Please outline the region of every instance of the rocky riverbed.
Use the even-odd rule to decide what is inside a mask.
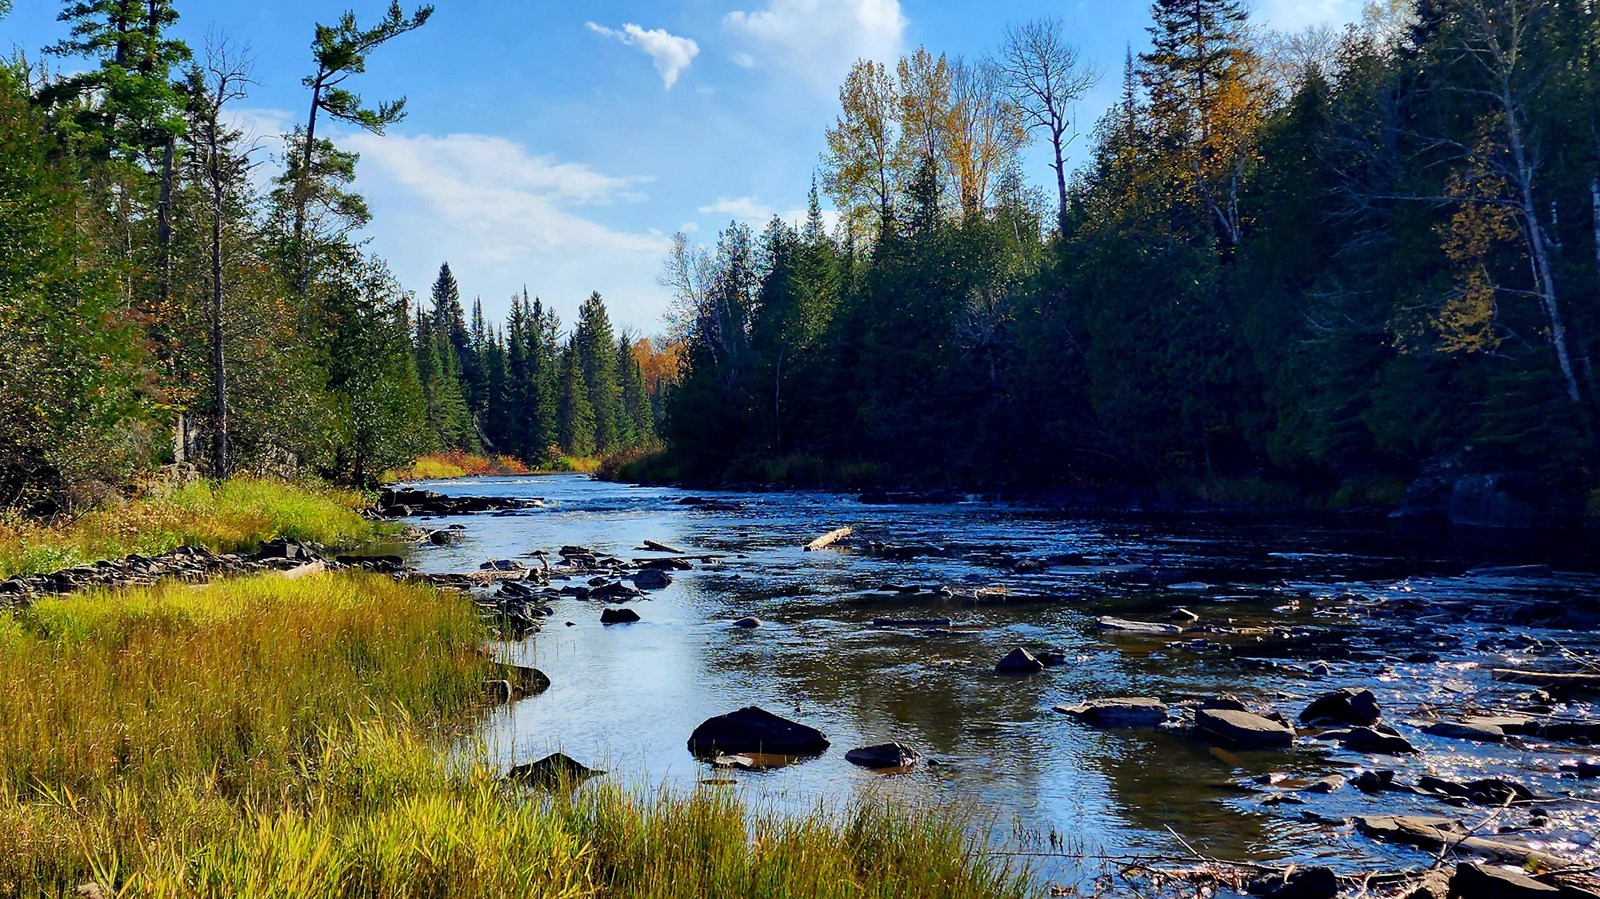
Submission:
[[[1093,873],[1159,859],[1170,868],[1202,856],[1250,865],[1327,867],[1348,893],[1356,876],[1426,869],[1439,857],[1594,866],[1600,859],[1600,745],[1594,676],[1600,673],[1600,563],[1584,545],[1470,545],[1371,523],[1100,519],[976,503],[912,504],[808,494],[689,494],[552,477],[427,485],[444,493],[541,499],[540,506],[487,515],[409,518],[417,527],[455,532],[419,548],[412,561],[423,571],[496,581],[474,589],[487,614],[502,616],[503,655],[549,674],[550,690],[495,714],[482,733],[510,767],[558,752],[630,784],[729,785],[776,806],[802,810],[854,796],[882,795],[981,809],[1002,839],[1052,881],[1087,889]],[[822,735],[827,749],[784,755],[694,738],[713,722],[750,708]],[[811,553],[804,546],[848,525],[852,532]],[[1272,872],[1228,867],[1239,887]],[[1399,895],[1401,879],[1371,882]]]

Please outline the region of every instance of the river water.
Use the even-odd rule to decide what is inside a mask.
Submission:
[[[564,475],[417,484],[446,494],[543,498],[547,508],[414,522],[424,527],[464,526],[462,543],[415,549],[411,562],[425,572],[471,571],[488,559],[517,559],[572,544],[629,559],[655,555],[638,549],[646,538],[722,559],[674,575],[674,584],[632,604],[642,622],[605,628],[598,602],[560,596],[542,632],[501,648],[508,660],[537,666],[553,681],[548,692],[493,712],[480,735],[504,765],[562,750],[628,786],[689,788],[732,779],[747,801],[782,811],[837,808],[854,796],[891,796],[976,813],[1011,850],[1097,855],[1188,855],[1186,845],[1222,859],[1318,861],[1345,870],[1392,869],[1431,860],[1423,853],[1369,840],[1347,822],[1362,814],[1443,813],[1476,824],[1488,814],[1423,797],[1342,789],[1322,796],[1294,790],[1310,779],[1380,767],[1462,781],[1489,776],[1512,777],[1543,797],[1549,823],[1530,828],[1528,810],[1503,812],[1489,826],[1531,846],[1600,862],[1600,782],[1563,775],[1560,764],[1592,756],[1594,748],[1533,742],[1491,747],[1424,735],[1426,719],[1516,708],[1527,689],[1491,682],[1488,666],[1572,665],[1570,654],[1596,658],[1596,634],[1495,624],[1412,610],[1387,619],[1350,614],[1349,596],[1469,603],[1476,607],[1596,593],[1600,560],[1592,548],[1548,542],[1465,545],[1364,523],[1092,516],[990,503],[875,505],[821,493],[718,493],[713,508],[681,505],[683,490],[633,487]],[[1318,694],[1344,686],[1371,688],[1391,723],[1424,752],[1414,757],[1365,756],[1302,737],[1292,751],[1232,752],[1165,730],[1093,730],[1052,708],[1104,696],[1153,695],[1171,702],[1227,694],[1295,716]],[[753,704],[823,730],[834,746],[818,758],[766,772],[714,770],[690,757],[685,740],[701,720]],[[957,546],[964,557],[894,562],[845,551],[801,552],[804,542],[844,524],[875,540]],[[1161,622],[1180,605],[1212,624],[1276,627],[1291,640],[1256,634],[1117,635],[1096,629],[1097,615]],[[845,762],[845,750],[891,740],[909,744],[937,763],[882,777]],[[899,600],[880,591],[883,584],[1007,588],[1014,601],[972,606],[928,596]],[[1060,649],[1067,663],[1022,680],[993,674],[994,663],[1017,645]],[[1021,575],[993,563],[996,552],[1019,558],[1081,553],[1084,562]],[[1046,855],[1029,857],[1045,879],[1079,884],[1096,867]],[[1464,574],[1480,564],[1552,564],[1554,577],[1505,577]],[[935,631],[871,626],[883,617],[950,617],[953,626]],[[1106,565],[1131,561],[1156,567],[1166,588],[1131,581]],[[1600,707],[1569,703],[1554,714],[1594,721]],[[763,620],[754,631],[730,626],[746,614]],[[1253,781],[1275,774],[1289,778],[1271,787]]]

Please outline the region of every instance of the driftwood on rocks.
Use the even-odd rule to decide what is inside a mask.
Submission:
[[[804,551],[809,552],[822,550],[852,535],[853,527],[846,526],[831,531],[816,538],[805,545]]]

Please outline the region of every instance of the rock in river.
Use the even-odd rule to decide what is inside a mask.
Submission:
[[[732,622],[733,627],[748,629],[760,628],[763,622],[760,619],[753,616],[747,616],[737,619]]]
[[[1399,755],[1419,753],[1418,749],[1398,733],[1369,727],[1355,727],[1345,731],[1330,732],[1320,735],[1326,739],[1338,739],[1346,749],[1356,752]]]
[[[1262,896],[1268,899],[1336,899],[1339,891],[1338,877],[1331,868],[1323,867],[1294,868],[1286,872],[1276,872],[1257,878],[1249,884],[1248,891],[1251,896]]]
[[[1345,688],[1322,695],[1301,713],[1300,722],[1307,724],[1321,724],[1330,723],[1357,726],[1372,726],[1380,720],[1381,714],[1375,696],[1368,690],[1358,690],[1351,688]]]
[[[1018,647],[1013,650],[997,663],[994,671],[999,674],[1010,675],[1030,675],[1043,670],[1045,665],[1025,649]]]
[[[1542,883],[1524,874],[1495,866],[1466,863],[1459,865],[1450,882],[1449,894],[1456,899],[1521,899],[1525,897],[1558,897],[1562,895],[1562,889]]]
[[[1167,720],[1168,712],[1167,706],[1158,699],[1145,697],[1099,699],[1075,706],[1057,706],[1056,711],[1079,719],[1090,725],[1101,727],[1134,727],[1159,725]]]
[[[1487,743],[1503,743],[1506,739],[1506,734],[1503,728],[1494,724],[1461,722],[1436,722],[1425,729],[1425,733],[1437,737]]]
[[[1289,725],[1248,712],[1223,709],[1202,709],[1196,711],[1196,730],[1203,735],[1224,741],[1241,748],[1289,748],[1293,743],[1296,731]]]
[[[826,750],[830,744],[825,735],[818,730],[781,717],[751,705],[733,712],[708,719],[696,728],[688,740],[689,751],[698,757],[713,757],[720,754],[752,752],[799,756],[817,755]]]
[[[658,569],[644,569],[633,575],[631,579],[635,587],[641,590],[654,590],[663,589],[672,584],[672,578],[666,572]]]
[[[637,612],[627,608],[605,608],[601,614],[601,623],[607,625],[639,622],[641,619]]]
[[[846,759],[853,764],[874,770],[910,768],[920,761],[921,755],[914,749],[898,742],[891,742],[883,744],[853,749],[846,753]]]
[[[600,770],[592,769],[561,753],[555,753],[534,762],[513,766],[507,774],[508,778],[534,786],[550,787],[566,785],[575,786],[585,780],[606,773]]]

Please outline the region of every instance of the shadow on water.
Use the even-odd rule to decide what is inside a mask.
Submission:
[[[506,765],[558,750],[652,785],[734,780],[765,804],[802,811],[850,795],[885,795],[976,808],[1022,843],[1054,833],[1089,853],[1182,855],[1187,843],[1224,859],[1322,859],[1346,868],[1410,863],[1421,856],[1371,842],[1327,821],[1400,809],[1441,813],[1425,800],[1367,796],[1351,789],[1268,804],[1288,788],[1251,784],[1282,777],[1287,785],[1397,761],[1333,750],[1305,739],[1291,752],[1216,753],[1205,743],[1158,730],[1093,731],[1051,710],[1058,704],[1105,696],[1149,695],[1171,700],[1229,694],[1294,715],[1317,693],[1343,685],[1373,689],[1394,724],[1428,706],[1459,711],[1503,699],[1481,668],[1509,657],[1475,648],[1494,629],[1462,620],[1430,625],[1367,621],[1329,611],[1327,597],[1347,593],[1486,601],[1504,593],[1557,596],[1600,589],[1593,547],[1543,542],[1479,544],[1386,527],[1286,521],[1081,516],[997,505],[869,506],[824,493],[718,494],[718,508],[679,505],[682,491],[607,484],[576,475],[444,482],[424,485],[445,493],[543,497],[548,508],[422,522],[465,525],[463,543],[417,548],[412,561],[424,571],[448,572],[575,543],[632,559],[646,538],[720,558],[675,575],[673,584],[633,604],[641,623],[603,628],[599,604],[561,596],[542,632],[505,651],[551,676],[551,690],[494,714],[482,734]],[[817,727],[833,740],[829,752],[796,765],[758,772],[713,770],[688,755],[686,736],[706,718],[752,704]],[[1545,792],[1597,799],[1592,783],[1559,779],[1560,747],[1526,751],[1436,740],[1404,728],[1428,752],[1405,766],[1441,776],[1514,775]],[[802,543],[843,523],[874,539],[999,551],[1018,557],[1081,553],[1087,562],[1020,576],[969,557],[894,562],[845,552],[802,553]],[[1162,622],[1179,605],[1212,622],[1259,629],[1244,636],[1113,637],[1094,628],[1099,614]],[[1047,601],[970,606],[931,597],[882,599],[884,584],[1000,586]],[[845,762],[846,749],[893,740],[913,745],[934,762],[888,778]],[[1544,584],[1488,585],[1461,575],[1481,563],[1546,563],[1571,573]],[[1545,841],[1577,853],[1600,848],[1565,839],[1600,827],[1594,804],[1555,805]],[[1057,649],[1067,663],[1026,679],[995,675],[994,662],[1018,645]],[[1159,586],[1110,577],[1095,565],[1123,560],[1174,573]],[[1439,660],[1413,663],[1390,645],[1395,632],[1413,641],[1443,633]],[[874,628],[879,617],[949,617],[950,628]],[[1560,634],[1568,649],[1594,649],[1594,634]],[[1238,656],[1277,658],[1280,663],[1241,669]],[[1321,658],[1333,671],[1319,680],[1305,666]],[[759,629],[730,626],[746,614],[762,619]],[[1045,860],[1044,875],[1077,876]]]

